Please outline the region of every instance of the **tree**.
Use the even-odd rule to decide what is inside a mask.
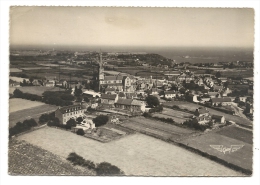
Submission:
[[[78,117],[76,120],[79,125],[83,120],[83,118],[82,117]]]
[[[83,136],[85,133],[83,129],[78,129],[76,133],[78,135],[79,135]]]
[[[218,78],[222,77],[221,76],[221,75],[220,71],[218,71],[215,76]]]
[[[146,101],[149,107],[155,107],[159,105],[160,103],[157,97],[150,95],[147,97],[146,96]]]
[[[49,120],[49,115],[47,114],[42,114],[39,118],[39,122],[42,123],[48,122]]]
[[[97,117],[93,119],[93,123],[94,122],[96,127],[98,127],[104,125],[108,122],[109,118],[108,116],[104,115],[101,115],[97,116]]]
[[[29,79],[29,80],[30,83],[31,85],[34,80],[31,76]]]
[[[71,118],[72,119],[69,119],[66,123],[67,128],[70,129],[72,128],[70,127],[75,127],[76,125],[76,121],[75,120]]]
[[[98,164],[96,168],[97,175],[103,176],[118,175],[124,175],[124,172],[119,168],[118,167],[111,164],[107,162],[103,162],[99,164]]]
[[[87,102],[89,102],[90,101],[88,97],[84,97],[84,101]]]
[[[23,92],[18,89],[15,89],[13,93],[14,95],[14,97],[18,98],[22,98],[23,96]]]

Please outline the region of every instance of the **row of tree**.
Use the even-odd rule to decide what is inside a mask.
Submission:
[[[19,89],[15,89],[13,93],[13,97],[18,98],[20,98],[35,101],[41,101],[48,104],[59,106],[66,106],[74,104],[71,102],[74,100],[74,96],[69,93],[69,91],[57,92],[59,91],[45,91],[42,96],[37,95],[28,93],[24,93],[20,90]]]
[[[99,176],[107,176],[124,175],[124,172],[119,168],[118,167],[107,162],[103,162],[98,164],[96,164],[93,162],[89,160],[85,160],[82,156],[79,155],[74,152],[72,154],[71,152],[67,158],[67,160],[73,163],[73,165],[76,165],[88,168],[88,169],[96,171],[96,174]]]
[[[22,122],[17,122],[15,126],[10,128],[9,129],[9,138],[11,138],[13,136],[26,131],[29,130],[33,127],[37,126],[38,125],[36,121],[33,119],[28,119],[30,120],[25,120]]]

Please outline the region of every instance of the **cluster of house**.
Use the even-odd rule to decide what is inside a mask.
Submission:
[[[127,95],[122,92],[118,94],[101,94],[101,102],[99,106],[104,108],[108,108],[120,111],[124,110],[129,112],[130,113],[140,113],[145,111],[145,109],[146,105],[144,101],[139,101],[141,100],[134,99],[134,97],[130,98],[129,96],[128,98],[125,96]]]

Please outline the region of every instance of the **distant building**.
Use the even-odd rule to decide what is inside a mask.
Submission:
[[[174,91],[165,91],[164,93],[164,97],[167,98],[172,98],[176,97],[176,92]]]
[[[216,106],[220,104],[223,105],[231,105],[231,101],[232,103],[231,98],[225,97],[221,98],[212,98],[211,101],[213,107],[215,105]]]
[[[212,115],[212,117],[211,117],[213,121],[213,122],[217,123],[215,122],[220,123],[225,123],[225,117],[223,116],[216,115]]]
[[[80,105],[69,105],[71,106],[59,107],[55,112],[55,118],[56,116],[59,120],[61,124],[66,124],[67,121],[72,118],[73,119],[77,119],[75,118],[83,116],[85,111],[86,111],[86,108],[84,106]]]
[[[115,107],[119,109],[126,110],[132,113],[137,112],[144,112],[145,110],[145,104],[144,102],[132,99],[118,99],[115,104]]]
[[[118,95],[116,94],[110,94],[112,95],[108,94],[101,94],[101,106],[104,107],[105,107],[109,108],[114,107],[115,102],[118,100]]]

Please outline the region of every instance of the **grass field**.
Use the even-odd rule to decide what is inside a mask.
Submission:
[[[167,108],[164,108],[162,112],[160,113],[156,113],[152,115],[157,117],[164,118],[172,118],[175,122],[179,123],[183,123],[185,120],[189,119],[192,115],[192,114],[185,112],[175,110]]]
[[[28,93],[37,95],[42,96],[42,92],[43,93],[46,91],[64,91],[64,89],[56,87],[52,87],[40,86],[27,86],[23,87],[18,87],[17,89],[21,90],[24,93]]]
[[[224,116],[226,120],[231,121],[233,121],[239,124],[244,125],[252,125],[252,122],[250,120],[234,115],[227,114],[210,108],[206,108],[208,109],[210,114],[213,115],[217,115]],[[172,102],[167,102],[163,103],[164,105],[171,106],[176,105],[180,107],[182,109],[187,109],[194,112],[198,107],[202,107],[202,106],[197,104],[188,102],[180,101],[176,101]]]
[[[11,76],[8,78],[10,79],[17,82],[23,82],[24,79],[27,81],[30,79],[17,77]]]
[[[52,69],[49,67],[28,67],[24,68],[20,68],[23,70],[41,70]]]
[[[8,161],[8,171],[10,175],[95,175],[95,172],[91,171],[87,169],[74,166],[68,162],[67,162],[65,158],[62,158],[38,147],[30,144],[24,141],[14,140],[14,139],[9,142]]]
[[[9,107],[11,111],[9,113],[9,127],[13,127],[18,121],[23,121],[23,120],[32,118],[36,120],[37,121],[41,114],[55,111],[58,107],[54,105],[49,105],[39,102],[32,101],[28,100],[20,99],[14,98],[16,99],[10,99],[10,107]]]
[[[238,166],[248,170],[252,170],[252,159],[253,155],[252,146],[249,142],[250,137],[246,130],[242,130],[238,131],[239,128],[233,127],[228,128],[228,127],[224,128],[217,132],[212,132],[198,136],[189,138],[181,141],[180,142],[188,146],[209,154],[217,157],[227,162]],[[228,152],[224,153],[210,147],[210,145],[222,145],[225,147],[231,147],[231,145],[242,145],[244,146],[240,149],[234,152]],[[237,135],[238,133],[243,134],[243,136],[239,136]]]
[[[17,98],[11,98],[13,99],[9,99],[9,113],[15,112],[21,110],[32,108],[43,105],[45,105],[45,104],[41,102],[33,101]]]
[[[17,138],[20,140],[24,140],[32,144],[40,147],[62,157],[67,157],[69,153],[74,152],[86,159],[91,160],[98,163],[106,161],[117,166],[124,171],[126,175],[145,176],[207,176],[242,176],[244,175],[198,155],[179,147],[142,134],[134,134],[112,142],[107,143],[103,143],[76,135],[69,132],[58,129],[47,127],[22,135]]]
[[[135,130],[142,133],[148,133],[148,135],[150,135],[166,140],[170,139],[174,140],[177,139],[181,139],[182,137],[186,137],[187,135],[191,135],[197,132],[194,132],[196,131],[187,128],[183,128],[173,125],[169,124],[159,121],[148,119],[147,119],[143,117],[133,117],[135,118],[131,118],[123,123],[122,126]]]
[[[10,68],[10,72],[22,72],[22,70],[17,68]]]
[[[249,144],[253,144],[253,135],[252,131],[246,130],[238,127],[232,126],[228,126],[230,127],[226,127],[216,132],[219,134],[230,138],[231,138],[242,141]]]

